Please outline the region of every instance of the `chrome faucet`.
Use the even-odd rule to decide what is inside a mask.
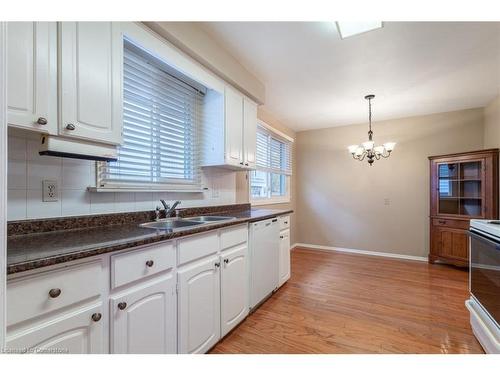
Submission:
[[[167,204],[165,200],[161,199],[160,200],[160,201],[164,208],[165,216],[167,218],[169,218],[176,208],[181,202],[182,201],[175,201],[171,207]]]

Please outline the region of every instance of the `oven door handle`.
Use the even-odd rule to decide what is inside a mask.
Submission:
[[[486,237],[479,235],[474,232],[470,231],[467,231],[469,236],[478,240],[480,240],[484,242],[486,242],[495,248],[495,250],[500,251],[500,243],[498,243]]]

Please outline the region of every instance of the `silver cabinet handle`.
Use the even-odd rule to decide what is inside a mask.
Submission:
[[[75,125],[70,123],[66,125],[66,129],[69,130],[73,131],[74,130],[76,129]]]
[[[52,298],[56,298],[60,296],[61,294],[61,289],[57,288],[53,288],[55,289],[51,289],[48,294]]]
[[[119,304],[117,305],[120,310],[124,310],[127,306],[127,303],[125,302],[119,302],[121,303],[117,303]]]
[[[91,317],[91,319],[95,322],[101,321],[99,320],[102,318],[102,314],[100,313],[94,313]]]
[[[154,265],[154,261],[153,260],[149,260],[146,262],[146,266],[148,267],[152,267]]]
[[[39,117],[36,122],[37,124],[42,125],[47,125],[48,122],[46,118],[42,117]]]

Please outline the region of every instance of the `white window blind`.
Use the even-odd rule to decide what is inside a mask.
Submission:
[[[123,106],[123,145],[118,148],[118,162],[99,163],[98,176],[98,187],[116,187],[177,190],[200,189],[199,144],[198,135],[201,123],[203,96],[203,91],[186,77],[126,40],[124,49]]]
[[[256,161],[257,169],[263,171],[279,174],[290,175],[292,174],[291,143],[276,136],[264,127],[259,125],[257,129],[257,138]]]

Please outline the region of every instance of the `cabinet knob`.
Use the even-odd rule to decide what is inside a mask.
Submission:
[[[242,162],[239,163],[240,165],[244,165],[244,163]]]
[[[441,224],[446,224],[446,221],[444,220],[439,220],[438,222]]]
[[[280,235],[280,239],[283,239],[285,237],[281,236]]]
[[[69,130],[73,131],[74,130],[76,129],[75,125],[70,123],[66,125],[66,129]]]
[[[249,166],[249,163],[245,163],[245,166]]]
[[[46,118],[42,117],[39,117],[36,122],[37,124],[42,125],[47,125],[48,122]]]
[[[219,268],[220,266],[220,262],[218,262],[214,264],[216,268]]]
[[[229,259],[224,259],[224,263],[227,264],[229,263]]]
[[[56,288],[49,290],[49,295],[51,298],[55,298],[59,297],[61,293],[61,289],[57,288]]]
[[[100,313],[96,313],[92,314],[91,318],[94,322],[98,322],[102,318],[102,314]]]
[[[154,265],[154,261],[153,260],[149,260],[146,262],[146,266],[148,267],[152,267]]]
[[[127,303],[125,302],[119,302],[121,303],[117,303],[119,304],[117,305],[120,310],[124,310],[127,306]]]

